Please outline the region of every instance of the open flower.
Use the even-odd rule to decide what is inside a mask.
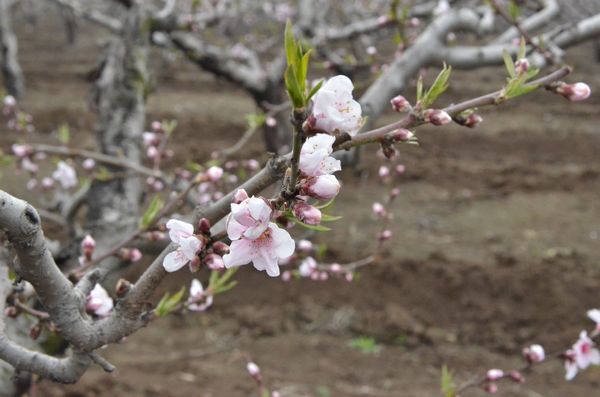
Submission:
[[[168,254],[164,259],[163,266],[167,272],[173,272],[178,270],[197,257],[197,253],[202,247],[202,242],[193,234],[194,230],[193,225],[179,220],[172,219],[167,222],[166,226],[169,231],[170,240],[180,246],[174,251]]]
[[[85,309],[88,313],[93,314],[98,317],[106,317],[110,313],[113,308],[113,301],[108,293],[100,284],[96,284],[88,296],[87,296]]]
[[[318,134],[307,139],[301,149],[299,164],[300,170],[305,174],[311,176],[317,176],[331,174],[337,171],[341,170],[341,166],[340,161],[330,156],[333,150],[332,146],[336,138],[327,134]]]
[[[231,240],[236,240],[242,237],[250,239],[257,239],[268,227],[272,212],[272,208],[261,198],[253,197],[242,200],[239,204],[231,203],[231,214],[227,222],[227,231],[228,235]]]
[[[352,136],[356,134],[362,126],[361,107],[359,103],[352,98],[353,85],[351,81],[347,76],[339,75],[329,79],[319,90],[313,98],[313,106],[314,128],[330,133],[345,132]]]
[[[204,311],[212,305],[213,301],[213,294],[206,294],[202,285],[200,281],[194,278],[191,283],[190,290],[190,294],[187,302],[187,306],[190,311],[194,311],[199,312]]]
[[[77,185],[78,183],[77,177],[75,169],[65,162],[61,160],[57,165],[57,169],[53,172],[52,177],[56,180],[61,184],[62,188],[67,189],[71,188]]]
[[[565,360],[566,380],[571,380],[575,377],[579,370],[584,370],[592,364],[595,365],[600,365],[600,353],[593,342],[589,337],[586,331],[581,331],[578,341],[574,344],[572,348],[565,353]]]
[[[223,260],[226,268],[234,267],[244,265],[252,261],[255,268],[260,271],[266,271],[269,276],[274,277],[279,276],[280,272],[278,264],[279,260],[287,258],[294,253],[295,243],[288,232],[273,223],[269,223],[268,227],[261,235],[254,239],[242,238],[231,243],[229,253],[223,256]]]

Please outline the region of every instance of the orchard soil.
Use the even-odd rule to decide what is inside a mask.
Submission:
[[[218,297],[208,313],[159,319],[118,345],[110,346],[101,353],[119,369],[112,375],[93,367],[76,385],[63,386],[44,381],[38,385],[37,396],[213,396],[228,397],[260,395],[244,368],[248,357],[261,366],[265,383],[286,396],[439,396],[440,368],[447,364],[459,384],[490,368],[508,369],[521,367],[520,350],[529,343],[542,343],[550,352],[566,347],[576,339],[579,331],[592,325],[584,316],[587,309],[600,306],[600,96],[594,93],[589,101],[576,105],[544,91],[493,109],[480,109],[485,122],[474,130],[454,126],[418,129],[419,147],[400,146],[401,160],[408,170],[387,187],[378,183],[376,148],[367,148],[359,169],[343,171],[344,186],[332,212],[345,216],[327,233],[315,237],[330,247],[329,259],[342,262],[361,258],[372,252],[379,227],[371,215],[371,203],[382,200],[391,186],[400,185],[401,195],[389,209],[394,213],[393,238],[381,254],[382,261],[361,271],[356,282],[296,280],[286,283],[246,267],[238,275],[239,285],[231,292]],[[20,28],[21,60],[27,80],[27,94],[21,105],[34,116],[40,139],[55,143],[53,132],[60,123],[70,123],[75,142],[91,148],[94,117],[87,104],[88,74],[96,64],[98,44],[108,37],[84,25],[76,44],[68,47],[58,26],[41,26]],[[166,58],[153,51],[152,62],[156,89],[149,99],[148,119],[176,118],[179,123],[172,142],[176,155],[170,166],[203,159],[214,150],[232,144],[245,128],[243,115],[255,111],[251,100],[242,92],[197,70],[179,57]],[[545,364],[527,375],[526,384],[501,383],[499,396],[600,396],[600,368],[593,368],[566,383],[560,361]],[[449,92],[439,102],[446,104],[496,90],[504,79],[502,68],[488,68],[473,72],[455,72]],[[586,80],[596,92],[600,92],[600,66],[592,58],[589,44],[569,53],[567,59],[576,69],[570,81]],[[188,284],[192,275],[182,270],[165,280],[156,296]],[[6,171],[0,182],[5,190],[27,197],[22,178]],[[377,346],[364,352],[349,345],[358,337],[372,338]],[[15,132],[2,131],[0,141],[3,151],[20,138]],[[261,156],[261,136],[256,136],[244,157]],[[131,270],[127,278],[134,280],[145,264]],[[471,390],[463,396],[483,396],[481,391]],[[398,117],[390,112],[380,122]]]

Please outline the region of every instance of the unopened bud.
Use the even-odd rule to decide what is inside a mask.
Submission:
[[[498,369],[491,369],[487,371],[486,376],[486,380],[491,381],[495,381],[501,379],[503,376],[504,378],[504,373],[502,370]]]
[[[307,195],[320,200],[329,200],[336,196],[339,192],[340,188],[340,184],[334,175],[321,175],[321,176],[310,178],[301,186],[301,192],[303,195]]]
[[[530,64],[527,58],[520,58],[522,59],[518,59],[515,63],[515,71],[517,75],[522,75],[526,73],[529,70]]]
[[[248,372],[250,375],[252,377],[258,381],[260,381],[261,377],[261,373],[260,368],[258,365],[253,362],[248,362],[246,367]]]
[[[563,83],[558,87],[556,92],[562,95],[571,101],[582,101],[588,98],[591,94],[591,90],[587,83],[579,82],[574,84],[569,84]]]
[[[383,179],[389,177],[390,173],[389,167],[383,165],[379,167],[378,173],[379,177]]]
[[[446,112],[442,110],[436,109],[426,109],[423,114],[425,121],[437,126],[444,125],[450,123],[452,120],[451,116]]]
[[[412,108],[409,102],[406,98],[401,95],[399,95],[391,99],[390,103],[391,103],[393,109],[397,112],[402,112],[410,110]]]
[[[200,267],[201,263],[201,261],[199,257],[197,256],[195,256],[188,264],[190,272],[194,273],[198,271]]]
[[[465,120],[463,125],[469,128],[473,128],[480,124],[483,120],[482,117],[477,114],[470,114]]]
[[[33,340],[37,340],[39,337],[42,331],[42,326],[40,322],[38,322],[30,329],[29,334],[30,338]]]
[[[94,160],[90,158],[86,158],[82,163],[82,167],[87,171],[89,171],[93,170],[96,164]]]
[[[313,248],[313,244],[311,241],[303,239],[298,242],[298,250],[301,252],[305,253],[309,253],[311,252]]]
[[[302,222],[311,225],[318,225],[321,221],[322,216],[321,211],[317,208],[308,204],[303,202],[300,202],[293,206],[293,210],[294,216]]]
[[[386,212],[384,207],[381,203],[377,202],[374,202],[372,206],[372,210],[375,215],[381,217],[385,216]]]
[[[496,383],[489,383],[485,385],[483,389],[487,392],[491,394],[493,394],[497,393],[498,389],[498,387]]]
[[[210,235],[211,231],[210,232],[211,226],[211,225],[210,221],[206,218],[201,218],[198,224],[199,232],[205,235]]]
[[[82,250],[84,255],[87,260],[91,260],[93,254],[96,246],[96,242],[92,236],[88,234],[83,239],[81,243]]]
[[[390,134],[394,140],[395,141],[400,142],[404,142],[408,141],[412,138],[414,137],[414,133],[411,131],[406,129],[400,128],[391,132]]]
[[[222,178],[224,172],[222,168],[217,166],[211,166],[206,172],[206,176],[210,181],[215,182]]]
[[[115,288],[115,293],[117,297],[122,297],[126,295],[130,290],[132,286],[132,285],[128,280],[120,278],[118,281]]]
[[[533,363],[537,363],[542,362],[545,358],[545,350],[540,344],[535,344],[530,346],[523,349],[523,355],[527,361]]]
[[[225,268],[225,265],[222,257],[219,255],[212,253],[214,254],[208,254],[204,259],[205,264],[212,270],[221,270]]]
[[[400,194],[400,189],[398,188],[393,188],[390,193],[390,200],[392,200],[399,196]]]
[[[162,124],[160,121],[153,121],[151,124],[151,128],[154,132],[159,133],[160,133],[164,132]]]
[[[221,256],[227,254],[229,251],[229,246],[223,242],[219,241],[215,241],[212,245],[213,252]]]
[[[521,372],[515,370],[511,370],[508,374],[511,380],[515,382],[522,383],[525,381],[524,377]]]
[[[389,240],[392,236],[392,231],[388,229],[384,230],[380,233],[379,238],[380,241],[384,241]]]
[[[392,145],[388,144],[382,144],[382,152],[383,156],[389,160],[391,160],[395,158],[398,154],[398,152]]]

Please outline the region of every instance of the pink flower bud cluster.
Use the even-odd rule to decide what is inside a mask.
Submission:
[[[330,156],[333,150],[332,146],[335,140],[333,136],[321,133],[307,139],[303,145],[300,154],[299,167],[301,172],[300,185],[300,194],[314,198],[318,200],[327,200],[331,199],[337,195],[340,189],[340,185],[336,177],[331,174],[342,169],[340,161]]]
[[[34,118],[29,114],[19,111],[18,108],[16,99],[10,95],[6,95],[3,100],[3,105],[2,114],[6,117],[7,121],[7,128],[14,131],[21,132],[23,131],[28,132],[33,132],[35,128],[32,123]]]

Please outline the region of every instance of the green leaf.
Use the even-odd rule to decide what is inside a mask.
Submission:
[[[146,229],[152,224],[159,212],[163,207],[164,204],[158,195],[156,195],[149,204],[148,208],[142,217],[139,224],[141,229]]]
[[[308,67],[309,62],[312,50],[309,50],[302,56],[301,61],[299,64],[298,77],[298,81],[300,88],[301,92],[304,94],[306,90],[306,82]]]
[[[421,100],[421,108],[429,108],[435,101],[438,97],[446,91],[449,85],[448,81],[452,70],[451,66],[445,65],[438,75],[432,85]]]
[[[174,120],[163,120],[161,123],[166,134],[166,135],[170,137],[173,133],[178,124],[178,120],[172,119]]]
[[[57,133],[58,131],[58,139],[61,143],[65,145],[69,143],[70,139],[70,129],[68,125],[69,124],[64,123],[59,126]]]
[[[526,54],[526,41],[524,37],[521,37],[520,40],[519,49],[517,57],[517,59],[520,59],[525,58]]]
[[[343,218],[341,217],[343,216],[334,216],[326,214],[322,214],[321,218],[321,222],[329,222],[336,221]]]
[[[316,94],[323,84],[325,80],[321,80],[314,86],[313,87],[310,91],[307,98],[307,102]]]
[[[513,0],[511,0],[509,4],[508,12],[512,20],[515,21],[517,20],[520,14],[520,9],[517,3]]]
[[[451,373],[448,369],[446,365],[442,365],[441,384],[441,390],[444,397],[456,397],[456,387]]]
[[[157,316],[163,317],[171,313],[177,306],[181,301],[186,290],[183,286],[178,292],[171,296],[168,292],[163,296],[157,305],[154,311]]]
[[[514,78],[516,74],[514,63],[514,62],[511,56],[505,48],[503,51],[503,58],[505,66],[510,77],[510,78]]]
[[[298,50],[297,46],[293,32],[291,21],[288,19],[286,23],[284,35],[284,42],[286,54],[287,62],[288,66],[295,66],[298,62]]]
[[[360,351],[364,354],[375,354],[381,352],[381,346],[376,342],[374,338],[370,337],[360,337],[351,340],[348,344],[350,347]]]
[[[302,222],[296,219],[295,218],[295,222],[299,225],[305,228],[310,230],[323,232],[332,230],[330,228],[320,225],[310,225]]]
[[[304,97],[298,82],[296,75],[292,66],[288,64],[285,74],[285,82],[288,93],[293,104],[294,108],[304,108]]]
[[[424,76],[420,75],[417,81],[417,102],[420,102],[423,95],[423,77]]]

